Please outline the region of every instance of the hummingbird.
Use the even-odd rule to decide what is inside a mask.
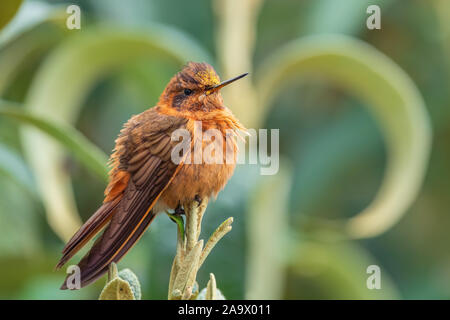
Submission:
[[[156,106],[130,118],[124,125],[115,143],[115,147],[109,161],[109,182],[105,190],[103,203],[91,217],[84,223],[63,248],[61,258],[56,267],[60,268],[80,250],[91,239],[102,230],[104,231],[96,240],[88,252],[79,263],[81,288],[92,283],[108,271],[109,265],[113,262],[117,263],[137,242],[152,222],[158,213],[170,210],[183,213],[183,204],[196,200],[214,197],[223,189],[233,173],[236,162],[225,159],[227,152],[223,153],[224,160],[218,163],[183,161],[173,161],[172,153],[178,142],[172,138],[172,134],[179,129],[185,130],[194,137],[211,129],[217,130],[227,142],[223,147],[231,148],[235,160],[238,149],[236,139],[238,131],[245,132],[245,128],[224,104],[220,89],[247,75],[246,73],[222,82],[213,67],[207,63],[188,62],[182,70],[173,76],[162,93]],[[194,146],[193,138],[186,153],[181,159],[186,159],[189,155],[196,158],[196,154],[203,151],[207,144],[202,142],[200,148]],[[235,134],[232,139],[227,139],[230,130]],[[66,290],[68,275],[61,288]],[[201,122],[200,133],[196,123]]]

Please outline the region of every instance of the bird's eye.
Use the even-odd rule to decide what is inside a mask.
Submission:
[[[187,97],[188,96],[191,94],[192,94],[193,91],[190,89],[184,89],[184,93]]]

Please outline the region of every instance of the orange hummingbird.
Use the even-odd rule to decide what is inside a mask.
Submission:
[[[120,260],[140,238],[158,213],[171,209],[181,212],[183,204],[192,201],[216,196],[224,187],[234,171],[236,161],[228,161],[225,152],[221,163],[200,163],[183,161],[176,163],[172,160],[171,153],[178,142],[172,140],[172,133],[178,129],[187,130],[192,136],[197,135],[195,123],[200,120],[202,133],[210,129],[219,130],[225,140],[229,131],[235,132],[246,129],[224,104],[219,89],[247,75],[246,73],[222,83],[212,66],[206,63],[198,63],[190,62],[172,78],[161,95],[156,106],[132,117],[124,126],[115,142],[115,148],[110,160],[109,182],[104,193],[105,199],[99,209],[88,219],[63,248],[62,257],[56,267],[60,268],[93,237],[104,228],[102,235],[97,238],[90,250],[79,263],[81,287],[88,285],[106,273],[110,264]],[[195,149],[193,141],[185,157],[202,151],[205,145]],[[227,146],[231,145],[236,160],[237,145],[234,139],[227,139]],[[67,289],[66,280],[60,289]]]

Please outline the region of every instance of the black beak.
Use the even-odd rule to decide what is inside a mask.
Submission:
[[[209,94],[218,90],[219,90],[224,87],[234,82],[235,81],[240,79],[248,75],[248,73],[245,73],[238,76],[222,82],[219,84],[210,88],[207,90],[207,94]]]

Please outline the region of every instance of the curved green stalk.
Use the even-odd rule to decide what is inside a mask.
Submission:
[[[16,120],[20,123],[32,126],[47,134],[60,143],[68,150],[74,154],[76,158],[101,179],[106,181],[108,176],[108,170],[106,164],[108,158],[103,151],[93,144],[79,132],[71,126],[53,121],[26,111],[25,111],[14,103],[0,100],[0,116],[4,116]]]
[[[103,152],[90,142],[80,133],[70,126],[47,119],[41,116],[34,115],[18,107],[16,104],[0,100],[0,116],[8,117],[17,121],[22,124],[30,125],[43,132],[63,145],[75,155],[78,160],[94,173],[106,181],[107,177],[107,169],[106,165],[107,157]],[[49,219],[49,223],[52,228],[57,231],[59,235],[71,236],[74,230],[80,225],[81,221],[77,215],[65,214],[61,210],[60,215],[63,219],[59,220]],[[57,179],[61,171],[53,171],[48,168],[43,168],[48,171],[42,172],[41,177],[45,177],[49,180]],[[52,202],[55,209],[63,210],[63,199],[53,199],[49,197],[47,200]],[[43,150],[35,149],[35,153],[40,154],[40,158],[44,164],[47,158],[42,154],[39,153]],[[53,190],[42,190],[39,191],[44,198]],[[52,173],[57,176],[51,176]]]
[[[256,78],[261,80],[257,85],[260,101],[262,120],[268,111],[280,89],[296,77],[306,77],[310,74],[320,74],[333,81],[364,101],[378,122],[384,136],[388,152],[388,163],[381,188],[372,203],[363,211],[345,223],[345,228],[349,235],[356,238],[376,236],[388,229],[400,219],[415,198],[423,181],[430,150],[431,131],[429,118],[422,97],[408,75],[387,57],[372,47],[361,41],[349,37],[334,35],[312,37],[296,41],[281,49],[263,64],[262,69]]]
[[[217,48],[217,55],[223,72],[222,76],[226,79],[235,76],[244,72],[248,72],[249,76],[240,81],[239,85],[231,86],[222,92],[224,99],[230,106],[240,121],[250,128],[258,127],[260,123],[256,122],[254,114],[258,112],[256,101],[256,93],[252,82],[253,74],[253,53],[256,40],[257,28],[257,21],[259,14],[264,2],[263,0],[249,0],[245,1],[237,0],[229,0],[225,1],[217,0],[213,2],[218,20],[218,26],[216,34],[217,40],[216,44]]]
[[[66,14],[62,7],[58,6],[53,6],[40,2],[26,2],[22,7],[12,23],[7,26],[0,34],[0,43],[2,47],[0,51],[0,83],[0,96],[17,75],[29,65],[38,63],[45,53],[59,41],[61,40],[64,34],[69,34],[65,24]]]
[[[289,240],[288,203],[289,193],[292,183],[292,166],[286,159],[281,159],[280,171],[276,175],[266,176],[258,182],[251,196],[247,219],[249,221],[247,225],[248,229],[248,253],[246,267],[246,299],[281,299],[284,285],[286,266],[286,251],[279,248],[285,248]]]

